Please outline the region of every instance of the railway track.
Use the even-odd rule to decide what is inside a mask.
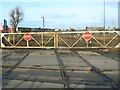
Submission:
[[[7,54],[2,56],[2,60],[6,58],[12,54],[13,53],[9,53]]]
[[[11,66],[7,68],[5,69],[7,70],[3,70],[5,71],[1,74],[4,76],[7,76],[15,70],[26,57],[30,54],[31,50],[28,51],[23,53],[22,51],[22,55],[20,52],[21,51],[20,49],[19,53],[16,54],[20,54],[22,56],[18,58],[17,57],[17,62],[11,67]],[[5,60],[3,60],[9,56],[11,56],[12,55],[14,51],[13,49],[13,52],[9,53],[2,57],[3,64]],[[7,58],[10,59],[9,61],[10,61],[14,58]],[[18,56],[14,56],[16,57]]]
[[[66,88],[70,88],[70,82],[69,84],[70,79],[64,64],[61,58],[59,52],[58,54],[57,50],[54,50],[55,54],[56,54],[56,58],[57,58],[60,69],[61,76],[64,81],[65,81],[64,86]]]
[[[105,86],[110,86],[113,90],[117,90],[118,88],[118,84],[107,76],[99,69],[93,65],[81,55],[80,56],[78,52],[74,50],[69,50],[68,48],[68,52],[69,51],[75,56],[73,57],[77,57],[90,67],[93,72],[95,72],[95,74],[97,74],[104,82],[105,83],[99,82],[95,82],[91,80],[71,80],[70,72],[68,72],[73,70],[71,69],[66,68],[66,66],[64,62],[64,57],[63,59],[61,53],[59,53],[59,49],[54,49],[54,51],[59,67],[59,69],[53,69],[54,70],[60,71],[60,72],[62,79],[62,80],[57,81],[57,80],[41,79],[30,78],[18,77],[13,76],[15,77],[10,76],[10,75],[16,68],[23,69],[31,69],[31,67],[19,67],[20,63],[31,53],[31,50],[27,51],[29,52],[24,52],[23,57],[19,58],[18,59],[17,63],[12,67],[8,67],[10,68],[2,75],[4,76],[3,79],[16,80],[28,81],[35,82],[43,82],[56,83],[63,84],[64,86],[64,88],[71,88],[71,84],[88,85],[93,85],[100,86],[98,85]],[[38,68],[33,68],[37,70],[37,69],[42,70],[40,69],[45,70],[52,70],[52,69],[48,69],[40,68],[42,69]],[[11,55],[9,55],[5,58],[3,59],[5,59],[9,56]],[[5,68],[7,68],[6,66]],[[79,77],[81,77],[80,75]]]
[[[101,70],[93,65],[89,62],[87,62],[89,61],[85,59],[85,58],[78,54],[79,53],[74,50],[70,50],[75,54],[82,60],[90,67],[91,67],[92,70],[100,77],[106,82],[110,83],[111,88],[114,90],[116,89],[117,90],[118,88],[118,84],[110,78],[104,74]]]
[[[111,87],[113,90],[117,90],[118,88],[118,84],[110,78],[104,74],[101,70],[93,65],[89,62],[87,62],[89,61],[85,59],[85,58],[78,54],[79,53],[74,50],[70,50],[73,54],[80,58],[80,60],[81,60],[88,65],[91,69],[93,71],[101,78],[103,79],[106,84],[107,82],[107,85]],[[67,85],[71,83],[70,78],[70,76],[68,74],[66,68],[65,70],[65,66],[61,57],[60,56],[60,55],[56,49],[55,51],[56,55],[59,65],[61,69],[61,73],[63,74],[60,75],[64,78],[67,84]],[[65,77],[66,75],[68,77]],[[68,78],[69,76],[69,80]],[[63,73],[64,72],[64,75]],[[84,84],[85,84],[85,83],[84,82]],[[69,86],[70,88],[70,85]],[[67,86],[67,88],[68,88],[68,87]],[[64,76],[64,77],[63,77],[63,76]]]

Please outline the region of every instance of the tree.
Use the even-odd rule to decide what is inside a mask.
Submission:
[[[13,9],[11,9],[9,16],[10,14],[10,23],[12,26],[14,32],[16,32],[16,29],[18,25],[21,21],[23,21],[24,14],[22,9],[20,9],[22,8],[17,6]]]

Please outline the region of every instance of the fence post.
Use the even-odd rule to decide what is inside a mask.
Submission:
[[[43,33],[41,33],[41,35],[42,45],[43,47]]]
[[[58,32],[54,32],[54,48],[58,48]]]
[[[13,34],[13,45],[15,45],[15,34]]]

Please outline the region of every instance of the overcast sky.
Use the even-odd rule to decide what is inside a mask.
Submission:
[[[60,28],[64,29],[72,27],[75,28],[84,28],[87,26],[103,26],[103,14],[104,16],[103,9],[103,2],[104,0],[66,0],[57,0],[59,1],[53,0],[42,0],[44,1],[36,0],[24,0],[24,3],[23,0],[2,0],[0,4],[0,13],[2,13],[0,17],[0,23],[4,24],[3,23],[3,19],[5,19],[8,21],[8,25],[10,26],[9,21],[10,21],[9,16],[10,9],[15,8],[13,7],[19,6],[23,9],[24,13],[24,21],[19,24],[19,26],[34,27],[42,27],[42,18],[44,15],[45,21],[45,27],[48,28]],[[106,0],[106,27],[112,27],[112,20],[117,28],[118,26],[118,1],[120,0]]]

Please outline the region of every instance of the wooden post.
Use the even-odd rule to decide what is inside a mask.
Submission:
[[[42,45],[43,47],[43,32],[41,35]]]
[[[54,48],[58,48],[58,33],[56,31],[54,34]]]
[[[27,47],[29,47],[29,43],[27,39]]]
[[[13,45],[15,45],[15,34],[13,34]]]
[[[88,41],[86,41],[87,47],[88,49]]]

